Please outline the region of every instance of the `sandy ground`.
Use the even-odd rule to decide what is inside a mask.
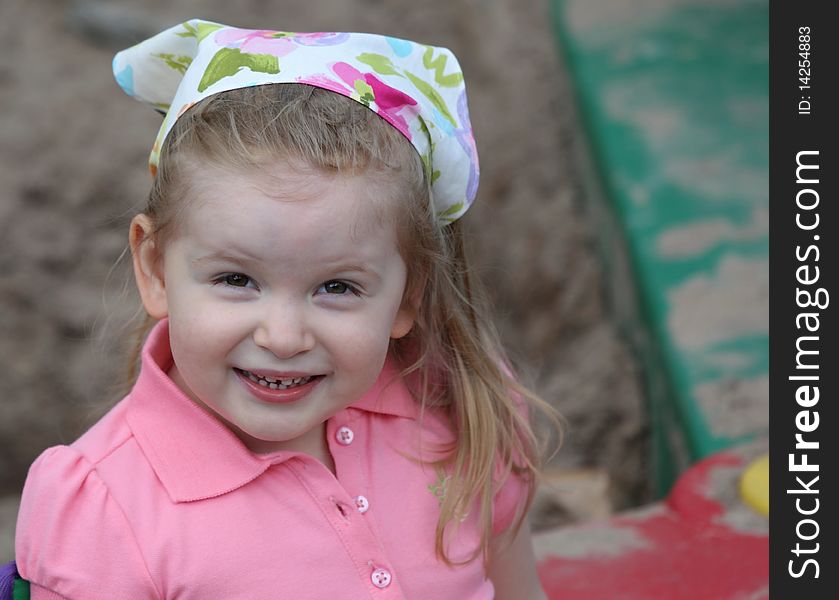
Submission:
[[[117,261],[125,248],[127,219],[140,207],[148,191],[147,154],[161,117],[123,95],[111,78],[112,53],[179,21],[197,17],[243,26],[305,31],[351,30],[380,32],[450,47],[459,56],[466,78],[483,172],[478,202],[466,218],[473,232],[477,271],[489,285],[501,331],[513,355],[530,374],[537,390],[560,409],[569,423],[565,444],[554,465],[560,468],[593,469],[600,475],[595,487],[610,481],[610,501],[619,508],[646,498],[645,429],[638,380],[632,361],[604,314],[601,277],[570,159],[573,113],[542,0],[428,0],[424,2],[361,0],[326,2],[315,0],[150,1],[140,4],[123,0],[99,3],[5,0],[0,5],[0,29],[7,51],[0,55],[0,212],[0,381],[4,417],[0,422],[0,535],[0,562],[10,556],[16,497],[31,461],[47,446],[72,442],[115,397],[111,390],[121,377],[120,327],[134,312],[135,301],[125,261]],[[567,513],[547,506],[537,520],[541,527],[567,520]]]

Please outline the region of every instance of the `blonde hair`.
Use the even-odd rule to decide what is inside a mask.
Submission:
[[[161,151],[161,159],[145,213],[153,220],[155,244],[162,248],[177,225],[179,216],[190,196],[188,170],[196,162],[227,168],[258,169],[278,159],[293,159],[326,173],[365,173],[393,182],[391,202],[401,205],[387,211],[398,229],[399,250],[409,269],[405,297],[420,299],[414,327],[406,337],[391,341],[391,351],[404,367],[403,373],[421,407],[438,407],[446,413],[458,438],[433,465],[449,472],[435,536],[436,555],[448,565],[457,564],[447,555],[444,539],[448,526],[455,525],[477,505],[481,542],[465,563],[481,555],[486,563],[492,532],[493,497],[510,473],[526,481],[527,495],[514,520],[513,530],[518,532],[532,499],[541,464],[541,448],[528,417],[529,409],[536,408],[558,423],[552,408],[513,377],[477,281],[471,277],[465,250],[463,229],[458,221],[441,228],[434,218],[426,167],[408,140],[368,108],[336,93],[302,84],[274,84],[227,91],[210,97],[191,107],[177,120]],[[135,380],[143,339],[155,321],[149,318],[137,329],[128,379]]]

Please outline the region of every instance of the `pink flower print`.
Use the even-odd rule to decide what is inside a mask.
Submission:
[[[316,32],[312,33],[295,33],[292,38],[295,43],[304,46],[328,46],[340,44],[349,39],[349,33],[343,32]]]
[[[297,79],[298,83],[312,85],[312,86],[329,90],[345,96],[350,96],[352,91],[343,83],[335,80],[326,75],[320,74],[308,75],[310,76],[301,77]]]
[[[294,50],[295,46],[291,38],[285,33],[267,30],[251,30],[232,28],[226,28],[219,31],[215,36],[215,42],[224,47],[239,48],[242,52],[250,54],[265,54],[280,57],[286,56]]]
[[[410,129],[404,116],[399,112],[404,112],[413,117],[418,113],[417,101],[403,92],[385,84],[371,73],[362,73],[347,63],[339,62],[332,65],[333,70],[353,91],[357,92],[363,102],[369,106],[370,100],[375,102],[378,114],[387,120],[410,140],[411,138]],[[369,89],[372,95],[366,91],[365,87]]]

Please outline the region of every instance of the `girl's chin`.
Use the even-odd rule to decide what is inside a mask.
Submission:
[[[310,430],[296,437],[289,439],[278,439],[279,436],[272,436],[260,433],[260,438],[250,434],[239,435],[240,439],[252,453],[264,455],[282,451],[295,452],[300,452],[312,455],[318,455],[321,451],[324,444],[323,433],[326,424],[322,423]]]

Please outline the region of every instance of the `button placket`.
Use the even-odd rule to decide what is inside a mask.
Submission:
[[[330,496],[329,500],[345,520],[350,520],[350,515],[351,507],[355,507],[359,513],[365,513],[370,504],[364,496],[353,496],[348,493],[346,497],[349,502],[340,501],[334,496]],[[347,447],[351,445],[355,438],[355,431],[347,425],[343,425],[334,430],[332,436],[337,443],[341,446]],[[339,451],[339,454],[347,458],[345,451]],[[339,461],[336,457],[336,469]],[[340,480],[338,485],[344,485]]]
[[[368,551],[379,546],[379,537],[371,520],[352,517],[352,506],[362,515],[369,511],[371,504],[367,497],[362,494],[353,495],[354,491],[367,490],[367,484],[362,461],[354,447],[366,440],[356,437],[366,431],[363,422],[355,424],[356,415],[349,414],[339,416],[333,423],[333,428],[329,435],[330,445],[334,444],[333,451],[339,485],[345,490],[346,496],[336,494],[329,498],[335,515],[339,517],[338,522],[352,530],[346,530],[353,542]],[[370,581],[375,588],[383,590],[388,587],[392,590],[399,587],[394,578],[392,571],[385,567],[379,566],[372,560],[367,561]],[[346,423],[352,423],[357,426],[351,427]]]

